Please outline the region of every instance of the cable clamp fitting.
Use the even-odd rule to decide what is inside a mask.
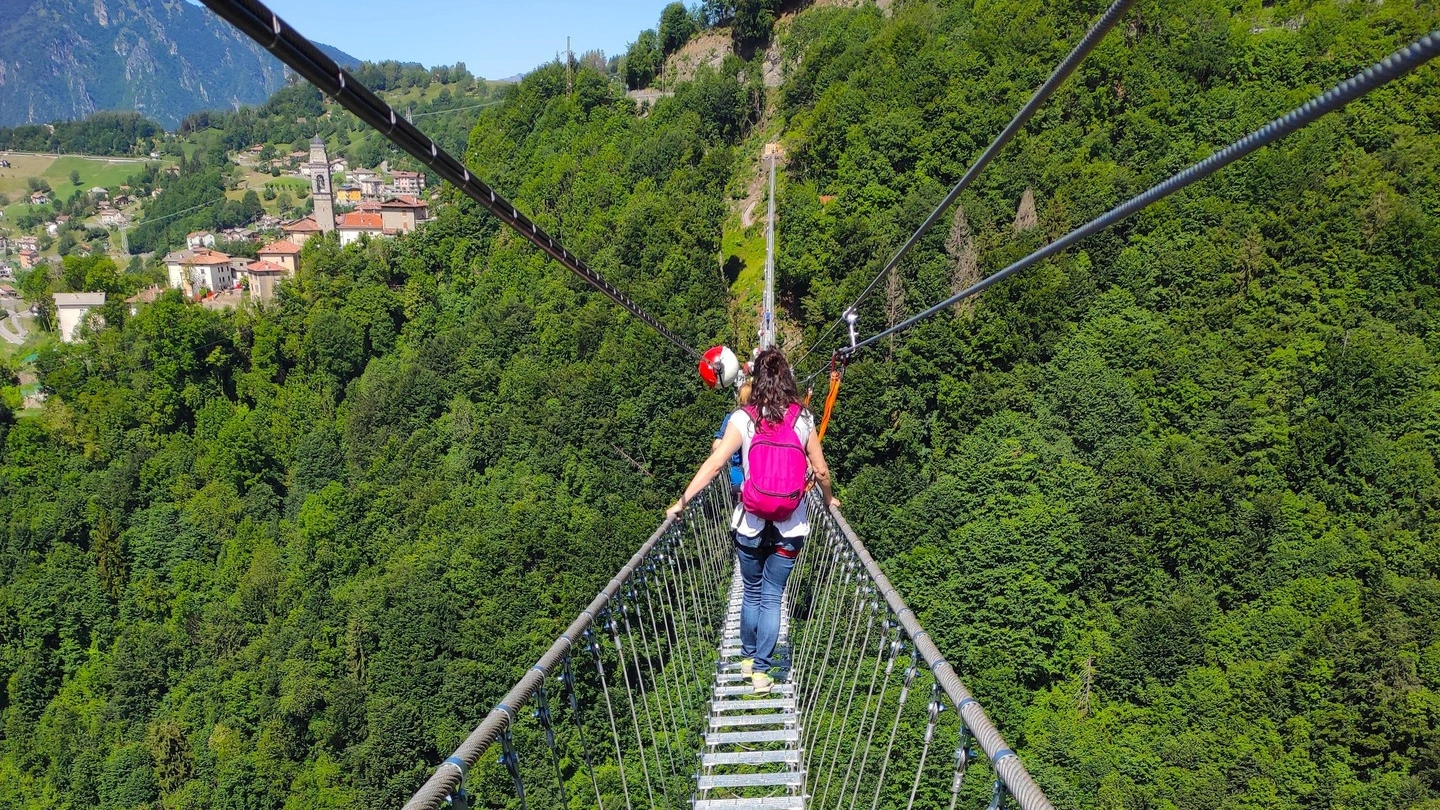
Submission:
[[[850,346],[849,353],[853,353],[856,349],[856,345],[858,340],[856,329],[856,325],[858,320],[858,313],[852,308],[845,310],[842,316],[846,323],[847,323],[850,341]]]

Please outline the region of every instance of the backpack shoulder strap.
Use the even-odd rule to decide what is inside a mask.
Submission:
[[[801,413],[801,407],[799,403],[793,403],[788,407],[785,419],[785,426],[793,430],[798,419]]]

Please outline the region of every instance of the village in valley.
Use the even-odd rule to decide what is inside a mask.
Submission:
[[[272,217],[262,217],[252,226],[229,229],[218,235],[222,243],[263,242],[254,259],[229,255],[217,248],[217,235],[206,231],[188,233],[185,246],[164,256],[168,285],[209,306],[232,306],[246,296],[263,302],[272,299],[278,281],[297,273],[301,250],[306,241],[315,236],[336,232],[342,247],[366,238],[386,238],[415,230],[429,219],[429,203],[424,200],[425,178],[421,172],[392,171],[388,184],[379,172],[362,169],[347,177],[348,182],[335,186],[334,178],[347,172],[345,159],[329,159],[324,141],[317,136],[311,143],[307,161],[297,169],[297,175],[308,179],[313,213],[284,223]],[[159,290],[151,289],[138,294],[153,299]]]
[[[297,274],[301,250],[309,239],[334,232],[342,248],[365,239],[382,239],[413,231],[431,219],[432,202],[423,172],[391,169],[384,160],[379,168],[351,168],[344,157],[330,157],[324,139],[315,136],[306,149],[275,157],[270,146],[255,145],[232,157],[238,169],[250,169],[253,178],[279,177],[262,185],[268,201],[280,194],[283,203],[293,194],[308,199],[309,213],[288,219],[262,209],[249,222],[224,229],[187,232],[183,245],[163,254],[164,282],[153,284],[125,299],[132,311],[157,299],[167,288],[179,290],[185,299],[205,307],[234,307],[246,301],[262,303],[272,300],[280,282]],[[32,189],[17,206],[19,216],[0,215],[0,339],[18,346],[25,338],[40,310],[36,302],[25,302],[16,280],[23,273],[58,272],[65,256],[112,255],[118,266],[131,261],[126,238],[131,229],[144,222],[143,202],[160,196],[163,184],[138,194],[127,184],[91,187],[61,206],[57,192],[32,180]],[[80,326],[107,302],[106,292],[52,292],[54,332],[65,343],[77,339]],[[5,153],[0,159],[0,176],[28,156]],[[159,170],[159,182],[179,175],[172,165]],[[65,242],[64,233],[83,234]]]

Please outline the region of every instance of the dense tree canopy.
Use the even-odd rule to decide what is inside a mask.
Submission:
[[[59,121],[45,125],[26,125],[0,129],[0,150],[73,153],[93,155],[113,155],[148,154],[156,140],[164,136],[164,129],[157,123],[133,112],[99,112],[78,121]]]
[[[849,368],[826,442],[848,516],[1058,806],[1080,810],[1440,807],[1440,333],[1435,324],[1440,262],[1440,88],[1430,67],[858,359]],[[724,399],[698,390],[688,360],[463,202],[412,236],[347,246],[313,239],[273,307],[217,312],[183,303],[175,292],[36,362],[51,397],[41,413],[0,418],[0,801],[13,807],[352,808],[399,805],[634,549],[706,449]],[[697,345],[748,339],[732,332],[721,234],[740,228],[727,203],[746,195],[762,143],[780,134],[789,154],[778,203],[785,338],[815,342],[1097,15],[1102,4],[939,1],[803,9],[774,29],[786,73],[766,108],[757,65],[731,57],[642,114],[593,69],[548,65],[527,76],[470,133],[467,162],[608,278]],[[871,332],[1012,261],[1438,25],[1440,13],[1423,4],[1142,2],[860,313]],[[113,265],[69,263],[57,285],[114,284]],[[776,11],[759,3],[705,3],[707,21]],[[801,367],[814,371],[835,345],[825,343]],[[202,186],[203,164],[178,178]]]

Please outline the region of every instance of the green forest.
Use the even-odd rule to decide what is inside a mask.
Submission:
[[[1357,810],[1440,807],[1440,300],[1440,75],[1432,65],[911,332],[859,354],[848,369],[825,444],[847,517],[1056,805],[1067,810]],[[44,351],[35,363],[50,396],[41,412],[0,416],[0,806],[23,808],[282,810],[399,807],[648,535],[704,454],[729,397],[702,389],[689,359],[456,196],[419,232],[387,242],[307,242],[300,272],[269,307],[213,312],[169,295],[133,313],[116,307],[84,343]],[[734,313],[725,245],[768,140],[787,150],[778,203],[783,338],[810,348],[801,374],[822,368],[839,338],[819,338],[1104,8],[1099,2],[916,0],[779,14],[768,43],[785,65],[780,88],[762,86],[760,60],[731,57],[642,111],[599,70],[540,67],[479,115],[465,162],[691,344],[749,346],[754,313]],[[1439,26],[1440,9],[1417,3],[1143,0],[860,312],[862,335],[880,329],[1000,268]]]

